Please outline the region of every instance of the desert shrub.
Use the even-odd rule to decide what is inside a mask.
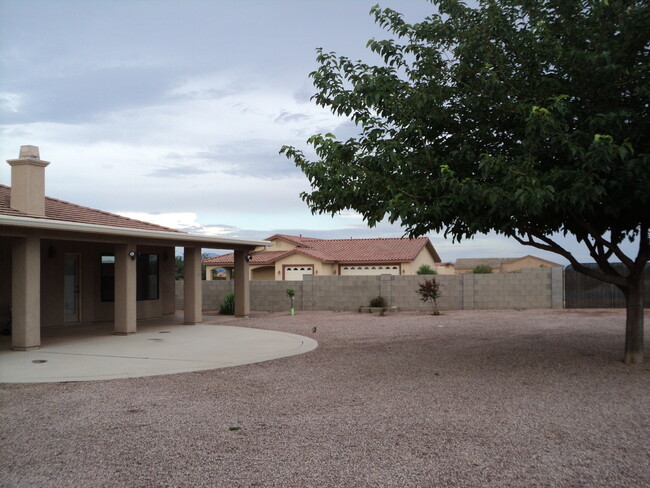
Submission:
[[[416,274],[421,275],[438,275],[437,271],[430,266],[426,264],[422,264],[418,269],[416,273]]]
[[[387,303],[385,299],[381,296],[377,296],[370,301],[370,307],[387,307]]]
[[[488,274],[492,273],[492,269],[490,266],[483,264],[479,264],[481,265],[477,265],[473,270],[473,274]]]
[[[440,314],[438,310],[436,301],[440,296],[440,285],[435,278],[429,279],[425,279],[424,283],[419,283],[419,288],[417,292],[421,297],[422,301],[430,303],[432,311],[432,315],[438,315]]]
[[[220,306],[219,312],[223,315],[234,315],[235,311],[235,294],[230,291],[225,297]]]

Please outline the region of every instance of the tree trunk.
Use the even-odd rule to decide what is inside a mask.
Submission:
[[[638,274],[633,274],[628,277],[628,284],[627,288],[624,292],[626,300],[626,327],[625,350],[624,363],[628,365],[639,364],[643,363],[644,359],[644,318],[643,295],[644,275],[643,270]]]

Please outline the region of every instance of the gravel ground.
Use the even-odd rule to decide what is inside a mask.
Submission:
[[[245,326],[310,335],[319,341],[319,348],[307,354],[263,363],[218,370],[164,376],[79,383],[0,385],[0,487],[289,487],[641,487],[650,485],[650,357],[643,366],[627,367],[622,364],[625,316],[622,310],[591,310],[575,311],[531,310],[527,311],[451,311],[437,317],[409,312],[384,316],[349,313],[258,314],[240,323]]]

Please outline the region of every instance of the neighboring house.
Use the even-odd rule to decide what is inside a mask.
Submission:
[[[526,268],[551,267],[563,267],[563,265],[540,258],[531,255],[527,255],[522,257],[506,258],[460,258],[456,260],[455,266],[455,270],[457,274],[470,273],[479,265],[486,265],[490,267],[493,273],[503,273],[516,272]]]
[[[136,333],[137,319],[160,317],[175,313],[175,247],[183,247],[185,259],[185,322],[190,324],[202,321],[201,282],[201,252],[203,248],[234,250],[236,275],[235,288],[237,294],[236,315],[243,316],[249,314],[248,271],[247,257],[251,251],[265,245],[264,241],[206,237],[195,235],[50,198],[45,196],[45,168],[50,163],[40,159],[38,147],[22,145],[19,158],[7,161],[11,168],[11,187],[0,185],[0,265],[4,278],[0,280],[0,325],[3,329],[11,321],[12,348],[22,350],[38,348],[41,343],[41,328],[79,322],[113,321],[115,334]]]
[[[265,240],[274,243],[270,250],[252,253],[250,263],[250,277],[254,280],[302,280],[304,275],[334,276],[385,275],[414,275],[422,264],[426,264],[447,274],[452,270],[443,264],[429,239],[425,237],[412,239],[400,238],[352,239],[331,240],[276,234]],[[228,271],[228,278],[234,265],[233,253],[204,259],[207,279],[211,279],[213,269],[222,268]]]

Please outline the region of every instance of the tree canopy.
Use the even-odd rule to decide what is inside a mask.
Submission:
[[[332,134],[316,134],[308,140],[319,159],[310,162],[301,150],[286,146],[281,149],[307,175],[313,190],[301,195],[313,212],[334,214],[353,208],[372,227],[385,218],[402,224],[411,237],[438,230],[458,241],[491,230],[533,247],[557,253],[569,260],[576,270],[619,286],[628,299],[626,362],[642,362],[643,306],[642,301],[643,269],[650,256],[649,234],[650,210],[650,12],[648,0],[481,0],[475,8],[454,0],[433,0],[437,10],[421,22],[409,25],[397,11],[377,6],[370,9],[375,21],[395,38],[369,41],[367,47],[381,58],[376,66],[318,49],[318,69],[310,74],[317,91],[313,99],[336,114],[349,117],[358,127],[359,136],[341,141]],[[585,244],[600,270],[584,267],[552,237],[554,233],[571,234]],[[637,256],[627,256],[619,246],[626,238],[639,244]],[[627,269],[622,274],[608,264],[613,258],[623,263]]]

